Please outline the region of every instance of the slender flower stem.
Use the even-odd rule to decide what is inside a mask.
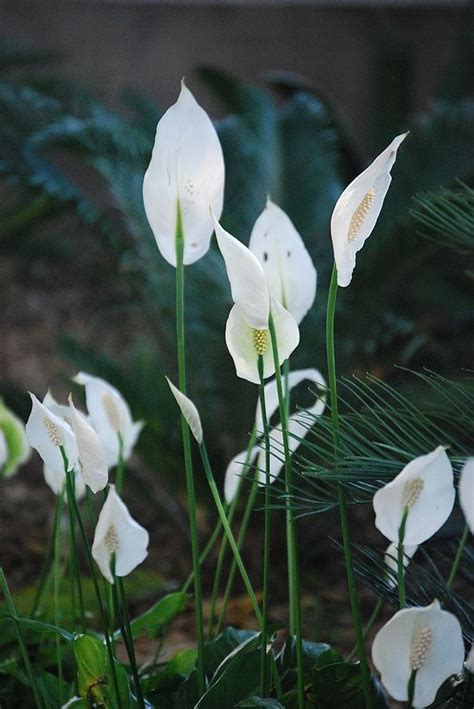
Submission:
[[[267,689],[267,637],[268,615],[269,589],[269,576],[271,529],[270,492],[270,447],[269,428],[267,415],[264,385],[264,367],[263,358],[260,354],[258,357],[258,369],[260,382],[259,389],[259,394],[263,425],[265,456],[265,483],[264,506],[264,538],[263,561],[263,584],[262,588],[263,598],[263,615],[260,672],[260,692],[262,697],[266,697]]]
[[[52,563],[54,555],[54,534],[51,534],[49,538],[40,577],[37,588],[32,608],[30,613],[31,617],[36,616],[41,607],[42,601],[50,582],[51,577]]]
[[[122,577],[116,577],[117,585],[119,590],[120,602],[125,633],[124,638],[127,637],[126,647],[132,670],[137,698],[139,707],[142,709],[146,708],[141,688],[137,663],[134,648],[133,637],[130,620],[128,605],[124,583]]]
[[[414,696],[417,670],[412,670],[409,680],[408,685],[408,709],[413,709]]]
[[[290,447],[289,446],[287,411],[283,391],[282,380],[279,362],[277,335],[272,317],[270,313],[269,328],[273,355],[283,442],[285,465],[286,519],[289,582],[290,622],[290,631],[295,634],[297,670],[298,704],[299,709],[303,709],[305,701],[304,694],[304,681],[302,635],[301,630],[301,606],[297,546],[296,525],[291,504],[291,497],[293,489],[293,478]]]
[[[199,559],[199,545],[196,512],[196,505],[189,428],[183,415],[181,415],[182,438],[183,444],[189,515],[193,566],[193,578],[197,640],[197,669],[199,690],[202,695],[205,689],[203,616],[200,566]],[[184,235],[182,226],[180,205],[178,201],[177,207],[176,242],[176,315],[178,370],[179,390],[186,395],[186,368],[185,345],[184,308]]]
[[[447,583],[447,588],[451,589],[461,562],[464,549],[466,543],[468,538],[469,532],[469,528],[467,523],[464,528],[463,533],[460,540],[456,554]]]
[[[400,609],[406,608],[405,574],[404,571],[404,541],[406,525],[409,512],[409,508],[405,507],[398,533],[397,562],[398,591],[399,597],[399,603]]]
[[[118,457],[118,461],[116,471],[116,489],[118,494],[120,495],[122,491],[124,482],[125,468],[124,453],[124,449],[123,438],[120,432],[118,432],[119,453]]]
[[[54,584],[53,588],[54,608],[54,623],[56,627],[60,627],[61,622],[60,618],[59,601],[61,574],[61,519],[64,502],[64,489],[57,497],[56,502],[54,522],[54,553],[53,572]],[[63,685],[63,673],[62,662],[61,639],[59,635],[55,635],[56,659],[58,677],[59,695],[60,705],[64,704]]]
[[[384,605],[384,600],[380,597],[375,605],[371,615],[369,619],[363,628],[363,632],[364,640],[366,640],[376,621]],[[355,646],[351,651],[347,658],[347,662],[350,662],[357,653],[357,647]]]
[[[357,589],[354,575],[347,508],[346,496],[344,488],[341,483],[337,483],[340,518],[347,579],[356,639],[357,651],[359,660],[366,707],[368,709],[372,709],[372,698],[370,688],[370,675],[365,652],[364,641]],[[337,466],[339,456],[340,442],[335,355],[334,329],[337,288],[337,270],[334,264],[328,296],[326,326],[326,339],[328,372],[335,464]]]
[[[85,632],[86,627],[85,618],[85,610],[81,575],[77,551],[76,529],[75,522],[70,499],[69,498],[69,489],[66,485],[66,492],[68,509],[69,535],[69,553],[71,565],[70,571],[72,578],[72,591],[73,601],[75,600],[74,585],[77,584],[79,611],[82,632]],[[73,618],[75,609],[73,606]],[[75,495],[75,488],[72,493]]]
[[[15,624],[18,642],[28,678],[34,695],[36,706],[41,709],[45,706],[39,690],[33,670],[27,648],[18,619],[16,608],[7,583],[2,567],[0,567],[0,585],[4,593],[7,609]]]
[[[206,545],[200,555],[199,561],[200,567],[206,561],[210,553],[214,547],[219,536],[222,528],[222,524],[220,518],[217,521],[212,533]],[[193,570],[192,569],[181,588],[181,592],[185,593],[189,590],[194,578]]]

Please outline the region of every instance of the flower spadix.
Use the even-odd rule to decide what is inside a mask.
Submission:
[[[71,395],[69,399],[70,420],[72,429],[76,437],[78,449],[78,456],[84,481],[91,489],[94,494],[105,488],[108,482],[108,470],[105,452],[98,434],[86,419],[75,407]]]
[[[117,464],[119,458],[120,442],[119,435],[122,441],[124,461],[129,458],[143,426],[143,422],[134,422],[128,405],[124,398],[116,388],[101,378],[93,376],[84,372],[79,372],[74,379],[78,383],[85,386],[86,403],[91,421],[103,445],[108,466],[111,467]]]
[[[373,499],[373,504],[376,515],[375,524],[381,533],[391,541],[398,541],[399,530],[406,510],[407,516],[403,543],[409,545],[421,544],[432,536],[442,526],[449,516],[453,508],[455,496],[452,467],[444,447],[439,446],[433,452],[413,459],[392,481],[376,492]]]
[[[110,583],[114,583],[111,564],[114,557],[115,563],[115,575],[122,577],[127,575],[143,562],[148,553],[149,533],[132,518],[128,509],[117,493],[114,486],[110,484],[108,495],[99,515],[92,547],[92,555],[99,567],[101,572]]]
[[[158,123],[151,161],[144,177],[143,196],[146,214],[161,254],[171,265],[176,266],[176,232],[179,212],[184,241],[184,264],[191,264],[203,256],[208,250],[213,229],[209,206],[218,216],[222,213],[225,172],[222,150],[217,134],[208,115],[199,105],[183,81],[177,102],[169,108]]]
[[[203,431],[199,414],[195,404],[186,396],[166,377],[167,382],[174,397],[198,445],[201,445],[203,438]]]
[[[466,460],[460,475],[458,491],[460,505],[462,509],[468,526],[472,534],[474,534],[474,458],[470,458]]]
[[[336,203],[331,219],[331,233],[337,272],[337,281],[339,286],[344,287],[349,285],[356,262],[356,255],[372,232],[381,211],[385,197],[391,182],[391,176],[390,172],[396,159],[398,148],[408,134],[398,135],[383,152],[373,161],[371,165],[350,183],[343,192]]]
[[[26,436],[24,423],[0,399],[0,475],[7,477],[14,475],[20,466],[27,461],[31,453],[31,449]]]
[[[29,444],[38,452],[46,466],[55,473],[59,475],[64,474],[64,461],[61,451],[62,447],[67,458],[69,471],[75,468],[78,461],[78,451],[76,438],[69,424],[50,410],[31,393],[32,409],[26,425],[26,433]]]
[[[256,221],[250,237],[249,249],[257,258],[264,270],[270,296],[290,312],[299,324],[313,304],[316,294],[317,274],[310,256],[301,237],[285,212],[269,199],[265,208]]]
[[[462,670],[464,655],[464,645],[460,623],[454,615],[441,609],[437,600],[427,607],[416,607],[400,610],[376,635],[372,648],[372,658],[375,666],[381,674],[382,683],[393,698],[399,701],[406,701],[408,697],[408,685],[412,672],[416,671],[413,706],[418,707],[426,707],[432,704],[439,688],[446,679]]]
[[[275,371],[269,326],[270,314],[273,320],[277,337],[279,360],[281,365],[299,344],[299,330],[295,319],[277,300],[271,300],[265,274],[259,261],[250,250],[228,232],[224,230],[214,217],[216,236],[220,250],[223,256],[231,287],[232,295],[235,304],[231,310],[226,325],[226,343],[235,365],[238,376],[254,383],[259,383],[258,364],[258,355],[263,357],[264,378],[271,376]]]

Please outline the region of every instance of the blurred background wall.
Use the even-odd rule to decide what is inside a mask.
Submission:
[[[414,64],[412,83],[406,87],[407,99],[414,110],[423,109],[448,62],[463,13],[469,3],[462,0],[336,0],[329,2],[305,0],[270,1],[246,0],[194,1],[126,0],[0,0],[0,34],[28,42],[32,47],[55,49],[63,54],[65,73],[95,87],[110,98],[117,98],[125,87],[132,86],[165,106],[174,101],[181,76],[185,75],[192,84],[193,69],[199,65],[211,65],[232,71],[241,79],[254,82],[271,70],[282,69],[304,74],[332,104],[349,131],[364,149],[369,130],[371,60],[374,47],[384,42],[409,48]],[[193,83],[198,98],[209,106],[209,97]]]

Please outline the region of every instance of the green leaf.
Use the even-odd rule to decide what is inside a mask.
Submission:
[[[195,666],[197,655],[197,651],[193,649],[187,649],[179,652],[174,655],[159,674],[155,674],[145,678],[142,684],[142,688],[145,693],[157,693],[175,691],[182,680],[191,674]]]
[[[255,694],[258,689],[260,678],[260,649],[254,649],[248,650],[245,646],[241,652],[236,653],[219,673],[216,680],[212,683],[196,705],[196,709],[219,709],[236,705],[240,701]]]
[[[269,698],[262,698],[257,696],[253,696],[249,698],[243,700],[236,706],[241,707],[267,707],[267,709],[284,709],[284,705],[280,703],[277,699]]]
[[[207,676],[211,678],[223,661],[237,648],[251,639],[257,639],[259,634],[255,631],[239,630],[229,626],[212,641],[206,645],[204,657],[205,669]]]
[[[108,697],[109,676],[110,670],[106,647],[99,639],[89,635],[80,635],[74,641],[73,647],[77,667],[78,683],[79,691],[82,698],[89,702],[92,699],[98,703],[107,701]]]
[[[168,623],[186,608],[189,600],[189,595],[182,592],[178,592],[169,594],[160,600],[147,611],[130,622],[133,638],[136,638],[146,632],[150,638],[156,638]],[[116,631],[114,636],[117,640],[120,636],[120,631]]]
[[[312,672],[312,683],[311,694],[317,709],[339,709],[343,707],[347,709],[362,709],[366,706],[363,689],[360,669],[359,665],[347,663],[343,661],[340,654],[334,650],[330,649],[320,655]],[[373,677],[372,681],[373,689],[373,703],[374,709],[387,709],[387,704],[380,686]]]
[[[74,640],[74,636],[66,630],[57,626],[28,618],[2,613],[0,615],[0,620],[10,620],[19,624],[23,628],[43,634],[50,634],[59,635],[68,642],[72,642]]]

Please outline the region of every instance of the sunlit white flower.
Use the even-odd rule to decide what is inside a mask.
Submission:
[[[69,424],[71,423],[70,414],[70,410],[69,405],[61,404],[55,399],[50,390],[49,389],[44,397],[42,402],[50,411],[64,420]]]
[[[446,679],[462,670],[464,655],[464,645],[460,623],[452,613],[442,610],[437,600],[427,607],[416,607],[400,610],[393,617],[376,635],[372,648],[372,658],[375,666],[380,673],[382,682],[390,695],[397,701],[406,701],[408,697],[408,685],[412,672],[416,670],[414,697],[414,707],[426,707],[432,704],[439,688]]]
[[[88,374],[84,372],[79,372],[74,379],[78,383],[85,386],[86,403],[92,424],[100,439],[105,451],[108,467],[117,465],[119,458],[119,434],[122,440],[124,461],[129,458],[143,426],[143,422],[134,422],[128,404],[118,390],[103,379]]]
[[[214,218],[217,241],[224,259],[231,287],[232,295],[235,304],[231,310],[226,325],[226,343],[235,365],[238,376],[254,383],[259,383],[258,364],[258,356],[262,355],[263,361],[264,378],[271,376],[275,371],[269,328],[270,312],[273,319],[277,338],[279,361],[281,365],[299,344],[299,332],[297,323],[293,316],[276,300],[271,301],[264,271],[258,260],[250,250],[221,227]]]
[[[26,425],[26,434],[29,444],[38,452],[47,468],[59,475],[64,472],[64,460],[60,449],[62,448],[67,458],[69,470],[73,470],[78,461],[78,451],[76,438],[69,424],[52,412],[31,393],[32,409]]]
[[[143,562],[148,553],[149,533],[133,519],[126,506],[117,493],[114,485],[110,485],[108,495],[99,515],[92,547],[92,555],[99,567],[101,572],[110,583],[115,583],[111,567],[112,557],[115,557],[115,575],[122,577],[127,575]]]
[[[398,541],[400,528],[405,511],[408,510],[403,540],[406,545],[421,544],[432,536],[442,526],[449,516],[453,508],[455,496],[452,466],[443,446],[438,446],[435,450],[428,454],[416,458],[406,465],[399,475],[392,481],[376,492],[373,499],[373,504],[376,515],[375,524],[381,533],[391,541]]]
[[[176,233],[178,210],[180,210],[184,242],[184,264],[191,264],[203,256],[208,250],[213,229],[209,206],[218,216],[222,213],[225,172],[222,150],[217,134],[207,113],[200,107],[183,81],[177,103],[170,107],[158,123],[151,161],[144,177],[143,196],[146,214],[161,253],[171,265],[176,266]]]
[[[474,534],[474,458],[469,458],[466,461],[462,469],[459,481],[458,493],[460,505],[462,509],[467,523],[472,534]]]
[[[386,578],[387,583],[391,588],[395,588],[397,586],[398,560],[398,543],[392,541],[387,548],[384,557],[385,564],[392,573],[387,573]],[[418,549],[418,545],[403,545],[403,565],[405,569]]]
[[[249,468],[255,460],[259,451],[259,446],[254,446],[250,451],[246,450],[242,451],[233,457],[229,463],[226,469],[224,481],[224,495],[227,505],[231,503],[239,487],[240,483],[247,473]]]
[[[285,212],[274,203],[268,200],[265,208],[256,221],[250,237],[249,248],[263,267],[270,295],[274,299],[290,312],[299,324],[313,304],[316,293],[317,274],[310,256],[298,232]]]
[[[174,397],[198,445],[201,445],[203,438],[203,431],[200,418],[199,413],[194,403],[186,396],[166,377],[167,382]]]
[[[58,496],[62,493],[65,488],[66,479],[64,470],[62,471],[54,470],[43,464],[43,473],[45,481],[54,494]],[[73,471],[74,477],[74,487],[76,500],[79,501],[85,496],[86,488],[84,480],[78,466]]]
[[[31,453],[31,449],[26,436],[24,423],[0,399],[0,474],[4,477],[9,477],[16,473],[19,467],[29,459]]]
[[[331,232],[337,272],[338,285],[344,287],[349,285],[356,262],[356,253],[361,249],[373,230],[382,208],[384,200],[391,182],[391,176],[390,172],[396,159],[397,151],[407,133],[397,136],[385,150],[373,161],[371,165],[350,183],[343,192],[336,203],[331,219]]]
[[[108,471],[106,458],[104,449],[99,436],[83,415],[76,409],[70,395],[69,399],[71,427],[76,437],[78,449],[78,456],[84,481],[91,489],[94,494],[105,488],[108,482]]]

